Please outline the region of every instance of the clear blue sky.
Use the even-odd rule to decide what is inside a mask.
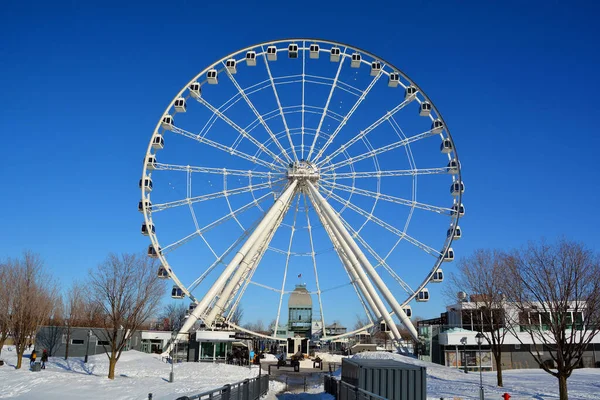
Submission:
[[[50,2],[5,2],[0,13],[0,130],[1,136],[0,257],[18,256],[24,248],[39,252],[64,286],[87,273],[110,252],[143,251],[149,242],[139,232],[141,218],[137,211],[139,169],[153,128],[170,99],[192,76],[226,54],[255,43],[286,37],[314,37],[342,41],[368,50],[396,64],[424,89],[444,115],[459,149],[467,190],[464,199],[468,214],[461,224],[465,237],[455,246],[458,258],[480,247],[510,248],[541,237],[552,239],[563,235],[597,249],[600,199],[598,155],[600,140],[598,133],[599,47],[600,29],[596,19],[600,9],[596,2],[475,2],[423,1],[376,3],[362,1],[253,4],[249,2],[183,2],[159,3]],[[439,295],[413,312],[431,318],[444,310],[444,300]],[[351,326],[354,313],[341,313],[341,319]]]

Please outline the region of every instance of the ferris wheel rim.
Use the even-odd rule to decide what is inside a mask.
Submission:
[[[361,48],[341,42],[315,38],[285,38],[270,41],[260,42],[233,52],[213,63],[196,75],[174,96],[162,115],[166,115],[173,107],[175,100],[183,94],[191,83],[195,82],[212,68],[235,55],[269,45],[275,45],[283,43],[306,42],[324,43],[336,46],[342,46],[369,56],[384,63],[398,73],[419,91],[424,100],[429,102],[438,119],[444,123],[444,130],[450,141],[454,143],[450,130],[441,113],[437,108],[435,104],[422,88],[404,72],[383,58]],[[162,253],[158,251],[158,258],[170,272],[169,276],[185,293],[193,302],[197,301],[192,292],[187,289],[178,278]],[[406,305],[415,298],[418,292],[430,283],[435,272],[439,269],[444,261],[440,258],[435,264],[431,271],[420,286],[403,302],[402,306]],[[151,224],[152,220],[143,200],[147,198],[146,188],[142,185],[141,190],[144,220],[147,225]],[[452,152],[459,165],[457,172],[452,174],[453,181],[462,182],[462,171],[456,146],[454,146]],[[157,249],[161,248],[156,235],[152,231],[149,235],[152,245]],[[454,239],[454,235],[450,235],[444,243],[442,254],[449,249]],[[460,216],[457,212],[452,221],[453,230],[457,227]],[[147,166],[144,161],[142,173],[142,180],[148,175]],[[455,198],[455,203],[462,205],[462,191]],[[160,131],[161,122],[159,118],[153,135]],[[152,140],[147,147],[146,156],[152,153]],[[421,99],[416,99],[421,103]],[[294,150],[293,145],[290,150]]]

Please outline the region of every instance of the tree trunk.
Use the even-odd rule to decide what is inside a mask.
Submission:
[[[20,369],[22,366],[22,360],[23,356],[22,353],[18,353],[17,356],[17,364],[15,368],[16,369]]]
[[[3,347],[6,340],[6,337],[2,336],[4,337],[0,337],[0,354],[1,356],[1,352]]]
[[[558,376],[559,384],[559,396],[560,400],[568,400],[567,381],[567,377],[563,375]]]
[[[113,352],[113,354],[111,354],[109,361],[109,369],[108,378],[110,379],[114,379],[115,373],[115,369],[117,360]]]
[[[501,356],[497,356],[496,358],[495,356],[495,361],[497,373],[497,386],[499,387],[503,387],[502,367]]]
[[[66,341],[65,350],[65,360],[67,360],[68,359],[69,351],[70,334],[71,332],[70,327],[67,327]]]

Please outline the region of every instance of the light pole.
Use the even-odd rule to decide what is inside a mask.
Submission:
[[[464,337],[460,339],[460,341],[463,345],[463,356],[462,356],[464,364],[464,372],[467,373],[468,373],[467,360],[466,347],[467,341],[467,337]]]
[[[86,352],[84,360],[84,363],[88,363],[89,344],[93,334],[92,330],[88,330],[87,341],[86,348]]]
[[[175,382],[174,381],[174,358],[175,354],[174,352],[175,346],[172,345],[176,343],[177,333],[176,331],[173,331],[171,337],[172,341],[171,348],[171,369],[169,381],[171,383]]]
[[[484,337],[483,333],[482,332],[478,332],[476,336],[475,335],[479,349],[479,362],[480,382],[480,400],[484,400],[484,391],[482,381],[482,368],[481,361],[482,363],[481,354],[481,345],[483,341]]]

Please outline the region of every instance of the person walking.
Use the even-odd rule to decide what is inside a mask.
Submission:
[[[37,353],[36,352],[34,348],[30,356],[30,365],[32,368],[35,362],[37,357]]]
[[[44,369],[45,369],[45,364],[48,360],[48,353],[46,349],[44,349],[41,358],[41,368]]]

